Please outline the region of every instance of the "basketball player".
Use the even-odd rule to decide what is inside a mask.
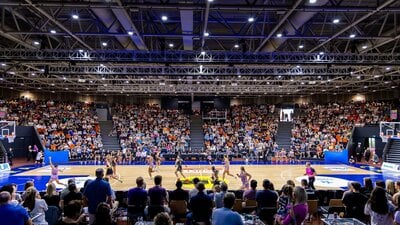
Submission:
[[[120,182],[121,183],[123,183],[123,181],[119,179],[117,175],[116,174],[116,163],[117,165],[116,159],[117,161],[116,157],[112,158],[113,157],[109,155],[106,159],[105,163],[106,165],[106,173],[105,177],[109,179],[112,178]]]
[[[175,172],[176,177],[179,179],[178,172],[182,175],[183,178],[186,178],[183,173],[182,170],[183,170],[182,166],[183,162],[183,159],[179,156],[181,155],[178,155],[175,162],[176,169]]]
[[[157,151],[154,156],[156,164],[155,167],[156,167],[156,171],[158,172],[161,164],[161,159],[160,155],[159,157],[160,153],[161,152]]]
[[[148,173],[150,177],[151,180],[152,178],[152,173],[155,172],[154,158],[152,156],[148,155],[146,158],[146,162],[148,165]]]
[[[51,176],[47,184],[49,184],[53,182],[54,181],[58,184],[62,185],[66,187],[67,185],[60,182],[58,178],[58,176],[59,172],[63,172],[64,170],[59,169],[57,164],[54,165],[52,162],[51,157],[49,157],[49,161],[51,169]]]
[[[211,168],[212,174],[211,173],[211,178],[214,184],[215,183],[218,181],[219,177],[219,171],[214,167],[216,166],[212,166]]]
[[[229,170],[230,164],[229,159],[227,155],[225,155],[224,158],[224,169],[222,177],[222,180],[226,179],[225,178],[225,174],[226,174],[232,177],[237,178],[234,175],[230,174]]]
[[[248,190],[249,188],[249,180],[251,180],[252,176],[247,172],[245,170],[244,166],[241,166],[240,171],[241,172],[237,174],[237,177],[241,179],[242,184],[241,186],[241,190]]]

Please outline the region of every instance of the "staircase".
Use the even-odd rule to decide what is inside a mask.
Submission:
[[[291,145],[291,131],[293,127],[293,123],[291,122],[279,122],[278,127],[277,135],[275,140],[277,143],[280,149],[283,148],[285,148],[285,150],[289,150],[289,149]]]
[[[105,121],[101,121],[99,122],[101,135],[102,139],[103,147],[104,149],[115,150],[121,150],[121,149],[118,137],[116,136],[109,136],[110,133],[113,129],[113,121],[109,120]]]
[[[194,151],[199,151],[204,148],[204,142],[203,123],[202,119],[200,115],[192,115],[190,118],[191,123],[190,128],[190,138],[191,138],[190,142],[190,146],[193,152]]]
[[[400,139],[396,138],[395,139],[389,138],[387,142],[383,151],[383,161],[386,162],[400,164]]]

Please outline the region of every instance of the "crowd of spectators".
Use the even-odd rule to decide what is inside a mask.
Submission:
[[[381,121],[390,121],[390,104],[382,102],[367,102],[365,103],[353,102],[344,104],[332,103],[323,105],[313,104],[302,104],[297,111],[294,120],[294,127],[292,131],[291,145],[293,150],[300,152],[302,156],[322,158],[324,151],[341,151],[347,146],[353,127],[379,123]]]
[[[0,102],[0,108],[6,109],[7,111],[5,120],[11,120],[16,121],[17,125],[30,125],[35,126],[42,142],[44,147],[53,151],[60,150],[70,150],[70,158],[75,158],[79,159],[84,158],[94,158],[93,152],[103,147],[100,134],[100,129],[97,116],[96,116],[94,104],[88,104],[80,102],[70,103],[53,101],[31,100],[24,98],[9,100]]]
[[[278,119],[274,105],[261,105],[257,106],[232,106],[227,114],[227,119],[224,121],[205,121],[203,126],[205,150],[213,154],[221,152],[228,154],[243,154],[248,156],[253,155],[257,155],[262,152],[273,149],[275,143],[275,139],[278,127]]]
[[[16,193],[16,185],[12,184],[4,185],[0,190],[0,216],[8,220],[2,220],[2,224],[38,224],[42,225],[53,224],[61,225],[87,223],[97,225],[114,225],[121,216],[118,212],[124,207],[127,211],[126,215],[129,221],[153,220],[155,224],[168,224],[183,220],[188,224],[199,223],[218,225],[228,224],[244,224],[239,213],[252,213],[256,215],[266,224],[302,224],[307,218],[311,221],[312,215],[308,213],[308,200],[322,198],[323,201],[327,196],[322,196],[308,186],[306,178],[301,181],[301,186],[296,186],[292,180],[288,180],[281,190],[275,190],[274,186],[268,179],[264,179],[260,189],[256,180],[251,180],[251,188],[243,192],[228,190],[228,184],[223,182],[214,184],[213,190],[205,191],[205,184],[198,180],[193,180],[194,188],[188,191],[182,188],[182,181],[176,180],[176,190],[166,190],[162,184],[162,175],[154,176],[154,185],[147,187],[143,177],[136,177],[136,186],[127,191],[126,199],[121,202],[116,201],[114,192],[104,175],[104,169],[96,169],[96,180],[88,180],[83,188],[78,190],[73,180],[69,180],[66,188],[60,191],[55,190],[54,184],[48,185],[46,193],[41,195],[32,182],[28,182],[23,193]],[[398,224],[400,220],[399,204],[400,196],[400,182],[395,182],[391,180],[384,181],[376,181],[374,186],[371,178],[365,178],[363,185],[358,182],[349,182],[348,189],[340,195],[342,203],[345,207],[339,216],[347,218],[354,218],[373,225],[381,225]],[[50,221],[49,210],[55,217],[55,221]],[[177,210],[177,206],[183,207],[185,210]]]
[[[113,107],[113,121],[114,131],[109,135],[117,135],[119,139],[122,150],[122,154],[125,155],[127,151],[135,157],[133,158],[144,160],[147,154],[150,154],[155,152],[170,153],[189,151],[190,147],[190,123],[189,116],[178,110],[172,110],[162,109],[157,105],[146,105],[142,106],[136,105],[120,105],[120,104]]]

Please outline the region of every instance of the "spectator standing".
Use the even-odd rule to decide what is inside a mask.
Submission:
[[[246,190],[243,195],[243,199],[244,201],[249,200],[254,200],[256,199],[257,187],[257,181],[255,180],[251,180],[250,183],[250,188],[251,188],[250,190]]]
[[[165,188],[162,187],[162,176],[158,175],[154,177],[154,182],[155,186],[154,186],[148,190],[149,204],[151,206],[162,206],[164,207],[164,211],[169,213],[170,210],[169,209],[167,205],[168,203],[168,194]]]
[[[273,223],[274,219],[274,215],[275,213],[272,215],[265,216],[264,210],[274,208],[278,207],[277,206],[278,198],[278,194],[274,191],[270,189],[271,185],[271,183],[268,179],[264,179],[263,182],[263,186],[264,190],[260,190],[256,193],[257,209],[257,214],[262,220],[267,222],[268,225],[274,224]]]
[[[85,190],[84,194],[84,198],[87,203],[88,207],[89,217],[89,225],[92,225],[94,221],[97,207],[101,202],[107,202],[112,208],[112,193],[111,188],[109,183],[103,180],[104,174],[104,169],[100,168],[96,170],[96,179],[88,184]]]
[[[357,146],[356,147],[356,156],[357,162],[361,162],[362,156],[363,156],[363,152],[361,144],[361,142],[358,142]]]
[[[11,199],[10,203],[16,205],[20,204],[21,200],[22,200],[20,196],[16,193],[16,185],[14,184],[8,184],[1,187],[0,192],[6,191],[7,192],[11,195]]]
[[[294,203],[293,207],[289,210],[289,214],[282,221],[278,222],[279,224],[288,225],[293,225],[291,224],[299,225],[303,224],[304,221],[308,213],[307,196],[306,192],[305,192],[304,188],[300,187],[295,187],[293,194]]]
[[[193,177],[192,183],[193,181],[194,188],[189,191],[189,199],[190,199],[195,196],[197,195],[198,191],[197,187],[197,183],[200,182],[200,179],[196,177],[194,179]]]
[[[9,165],[12,166],[13,166],[13,161],[14,153],[12,148],[8,148],[10,149],[7,151],[7,156]]]
[[[215,207],[218,208],[222,208],[223,206],[223,201],[224,197],[228,190],[228,185],[224,182],[222,182],[220,186],[221,188],[221,192],[215,194],[214,197]]]
[[[361,193],[368,197],[369,198],[373,190],[373,184],[371,178],[367,177],[363,179],[364,185],[361,189]]]
[[[223,225],[227,224],[232,225],[243,225],[243,222],[241,216],[236,212],[232,211],[232,208],[235,202],[235,195],[232,193],[228,193],[224,196],[223,203],[224,207],[215,210],[212,214],[212,225]]]
[[[288,209],[290,209],[291,208],[293,192],[293,187],[289,185],[284,185],[281,192],[283,192],[282,193],[279,198],[278,205],[278,209],[277,213],[281,218],[285,218],[286,217],[288,213]]]
[[[46,225],[48,224],[45,219],[45,213],[48,209],[48,207],[45,201],[46,200],[40,199],[40,197],[39,192],[33,187],[31,187],[26,190],[26,196],[22,206],[26,208],[30,211],[30,215],[35,218],[32,222],[36,225]]]
[[[31,145],[29,145],[27,151],[27,162],[29,162],[33,157],[33,149]]]
[[[196,188],[197,186],[198,191],[197,195],[196,195],[190,199],[190,203],[189,208],[191,209],[192,213],[188,215],[189,219],[189,220],[193,220],[196,222],[203,222],[207,225],[210,224],[210,220],[212,212],[212,207],[213,207],[211,198],[204,193],[205,187],[204,183],[200,182],[198,182]]]
[[[170,192],[169,198],[170,202],[172,200],[183,200],[187,202],[189,201],[189,193],[185,190],[182,189],[183,184],[181,180],[177,180],[176,185],[176,189],[174,191]]]
[[[361,185],[360,183],[356,182],[352,182],[350,188],[351,191],[344,196],[343,199],[343,204],[346,206],[345,217],[350,218],[356,218],[361,221],[365,221],[365,216],[363,212],[364,210],[365,205],[368,200],[368,198],[364,195],[360,193]]]
[[[12,204],[11,201],[11,194],[5,191],[1,191],[3,192],[0,192],[0,217],[2,222],[0,223],[3,225],[32,225],[32,222],[26,209],[19,205]]]
[[[83,198],[83,194],[78,191],[76,186],[75,183],[73,183],[68,186],[69,192],[60,203],[60,204],[63,209],[63,206],[69,204],[69,202],[76,200],[81,202]]]
[[[370,216],[370,224],[373,225],[384,225],[393,224],[393,220],[391,214],[394,210],[394,206],[390,203],[388,201],[386,197],[386,192],[383,188],[379,187],[376,187],[372,192],[370,198],[365,206],[364,210],[364,214]]]
[[[56,187],[54,183],[51,183],[47,185],[46,192],[43,198],[48,206],[53,206],[60,207],[60,197],[56,190]]]
[[[148,193],[147,192],[145,189],[145,185],[143,177],[139,177],[136,179],[136,183],[137,187],[129,189],[128,192],[128,196],[127,194],[128,200],[128,205],[134,205],[139,207],[141,206],[144,208],[147,204]]]
[[[27,181],[24,185],[24,191],[21,196],[22,200],[23,201],[24,201],[27,193],[26,192],[29,187],[34,187],[34,185],[33,180],[31,181]]]

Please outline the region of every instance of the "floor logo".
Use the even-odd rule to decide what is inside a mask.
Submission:
[[[349,180],[342,179],[333,177],[321,176],[316,176],[316,181],[315,179],[314,185],[319,187],[334,188],[346,187],[348,184]],[[296,177],[296,181],[301,182],[302,179],[304,179],[308,180],[308,177],[306,176]]]
[[[346,166],[324,166],[324,168],[330,170],[330,171],[341,172],[347,172],[354,171],[354,169],[352,169]]]

